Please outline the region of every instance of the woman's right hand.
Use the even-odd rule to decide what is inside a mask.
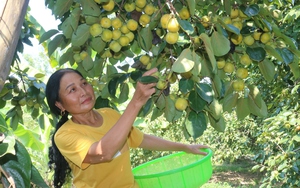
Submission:
[[[145,84],[138,81],[136,87],[136,89],[133,96],[132,101],[133,102],[140,107],[142,107],[147,101],[154,92],[155,94],[156,88],[155,90],[156,83],[153,83]],[[145,76],[149,76],[157,72],[158,71],[157,68],[154,68],[147,71],[142,75]]]

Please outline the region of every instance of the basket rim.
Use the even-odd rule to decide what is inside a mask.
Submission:
[[[193,167],[203,163],[207,161],[212,158],[213,153],[211,149],[207,148],[205,149],[201,149],[204,151],[208,153],[208,154],[199,160],[182,167],[166,171],[153,174],[141,175],[135,175],[134,172],[139,170],[140,169],[156,162],[162,161],[166,159],[171,158],[175,156],[179,156],[187,154],[187,153],[182,151],[165,156],[149,161],[138,166],[134,168],[133,169],[134,178],[137,179],[151,178],[156,177],[168,175],[182,171]]]

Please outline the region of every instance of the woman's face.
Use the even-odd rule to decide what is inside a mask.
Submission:
[[[92,87],[86,80],[76,73],[74,72],[68,72],[63,76],[60,82],[60,88],[59,93],[60,101],[56,101],[56,106],[62,110],[60,111],[64,111],[64,110],[68,111],[72,115],[84,113],[88,112],[93,109],[95,102],[95,98],[94,91]]]

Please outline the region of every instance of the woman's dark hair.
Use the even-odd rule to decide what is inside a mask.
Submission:
[[[61,99],[59,97],[60,82],[63,76],[67,73],[73,72],[78,74],[82,77],[83,77],[81,73],[75,69],[65,68],[66,69],[62,69],[58,70],[51,75],[47,83],[45,92],[48,105],[52,114],[56,116],[57,117],[61,116],[61,118],[57,124],[54,132],[51,139],[52,141],[52,146],[49,147],[49,163],[48,163],[50,170],[54,170],[54,181],[53,183],[55,188],[60,188],[65,182],[67,178],[71,177],[71,171],[70,167],[68,163],[62,154],[61,154],[54,141],[54,136],[57,131],[68,119],[68,114],[70,113],[66,112],[62,113],[60,109],[54,104]]]

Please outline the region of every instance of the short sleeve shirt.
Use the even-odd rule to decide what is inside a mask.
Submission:
[[[92,144],[98,141],[113,127],[120,117],[120,114],[116,111],[110,108],[102,108],[97,110],[103,118],[103,124],[99,127],[87,126],[75,123],[71,120],[69,120],[59,128],[55,135],[54,141],[62,154],[68,162],[72,170],[73,178],[73,183],[75,187],[79,188],[83,187],[96,188],[136,188],[138,186],[134,180],[131,167],[129,148],[136,148],[141,144],[144,134],[133,126],[132,129],[125,144],[121,150],[119,155],[115,157],[112,161],[98,164],[92,164],[82,163],[88,151]]]

